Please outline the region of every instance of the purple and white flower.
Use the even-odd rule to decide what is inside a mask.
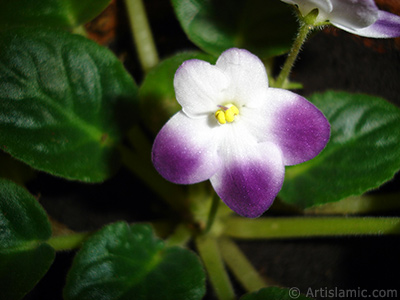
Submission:
[[[336,27],[351,33],[361,36],[373,38],[391,38],[400,36],[400,16],[384,11],[378,9],[374,0],[281,0],[283,2],[297,6],[303,16],[308,15],[313,9],[318,9],[318,15],[316,21],[316,25],[325,23],[327,21]]]
[[[302,163],[318,155],[328,142],[330,135],[330,126],[324,115],[312,104],[302,97],[290,91],[268,87],[268,79],[264,65],[256,56],[245,50],[233,48],[222,53],[215,65],[196,59],[185,61],[176,72],[174,82],[176,97],[183,109],[167,122],[156,137],[152,152],[152,158],[155,168],[166,179],[177,184],[192,184],[209,179],[219,197],[234,211],[240,215],[251,218],[258,217],[269,208],[283,184],[285,165],[292,165]]]

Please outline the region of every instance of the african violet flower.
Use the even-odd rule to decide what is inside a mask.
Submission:
[[[176,72],[174,82],[176,97],[183,109],[167,122],[156,137],[152,152],[152,158],[155,168],[166,179],[177,184],[192,184],[209,179],[219,197],[235,212],[246,217],[258,217],[269,208],[283,184],[285,165],[294,165],[314,158],[325,147],[330,135],[330,125],[324,116],[315,106],[299,95],[286,90],[268,87],[268,80],[264,65],[256,56],[245,50],[233,48],[222,53],[215,65],[196,59],[185,61]]]
[[[375,38],[388,38],[400,36],[400,16],[395,15],[385,11],[379,10],[373,0],[281,0],[281,1],[298,6],[301,13],[304,16],[308,15],[313,9],[318,9],[318,15],[315,23],[317,24],[328,21],[333,25],[341,29],[360,36]]]

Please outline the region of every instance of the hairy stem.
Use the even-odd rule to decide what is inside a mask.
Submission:
[[[313,28],[313,26],[303,22],[300,27],[298,34],[296,38],[288,55],[284,65],[281,70],[281,71],[276,80],[274,87],[279,88],[283,88],[285,85],[299,53],[308,35]]]

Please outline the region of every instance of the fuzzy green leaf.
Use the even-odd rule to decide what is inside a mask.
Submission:
[[[93,182],[100,182],[110,177],[118,166],[118,158],[115,153],[115,147],[119,142],[124,131],[131,126],[134,119],[135,103],[137,90],[136,85],[119,60],[108,50],[85,38],[62,31],[36,28],[11,30],[0,34],[0,147],[11,155],[37,169],[65,178]]]
[[[173,0],[172,2],[177,16],[182,27],[193,43],[203,50],[214,55],[218,55],[226,49],[234,47],[245,48],[262,58],[266,58],[282,54],[289,50],[293,39],[296,33],[297,25],[290,7],[279,1],[251,0],[250,1],[234,0],[210,1],[212,0]]]
[[[19,0],[15,1],[0,1],[0,27],[29,26],[35,26],[39,25],[54,26],[66,28],[72,28],[89,21],[98,15],[110,2],[110,0],[43,0],[39,1],[25,0]]]
[[[35,198],[24,189],[13,183],[4,179],[0,179],[0,284],[3,288],[0,289],[0,299],[5,299],[10,300],[17,299],[21,299],[28,291],[32,289],[48,270],[54,259],[55,253],[54,249],[44,242],[51,237],[51,229],[49,221],[46,214]]]
[[[105,227],[86,241],[76,256],[68,276],[64,294],[65,300],[87,300],[91,299],[104,300],[126,300],[130,299],[143,300],[174,300],[178,299],[199,300],[205,295],[205,274],[198,257],[190,251],[179,247],[166,247],[163,242],[154,236],[151,227],[147,225],[130,225],[120,222]]]

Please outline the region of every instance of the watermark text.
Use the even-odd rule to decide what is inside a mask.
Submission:
[[[302,291],[297,287],[293,287],[289,289],[289,294],[290,298],[295,299],[299,298],[302,293],[305,297],[316,298],[341,298],[345,299],[354,298],[390,298],[397,299],[398,295],[398,291],[395,289],[379,289],[369,290],[361,288],[347,289],[336,288],[331,288],[325,287],[317,289],[311,287],[306,290]]]

